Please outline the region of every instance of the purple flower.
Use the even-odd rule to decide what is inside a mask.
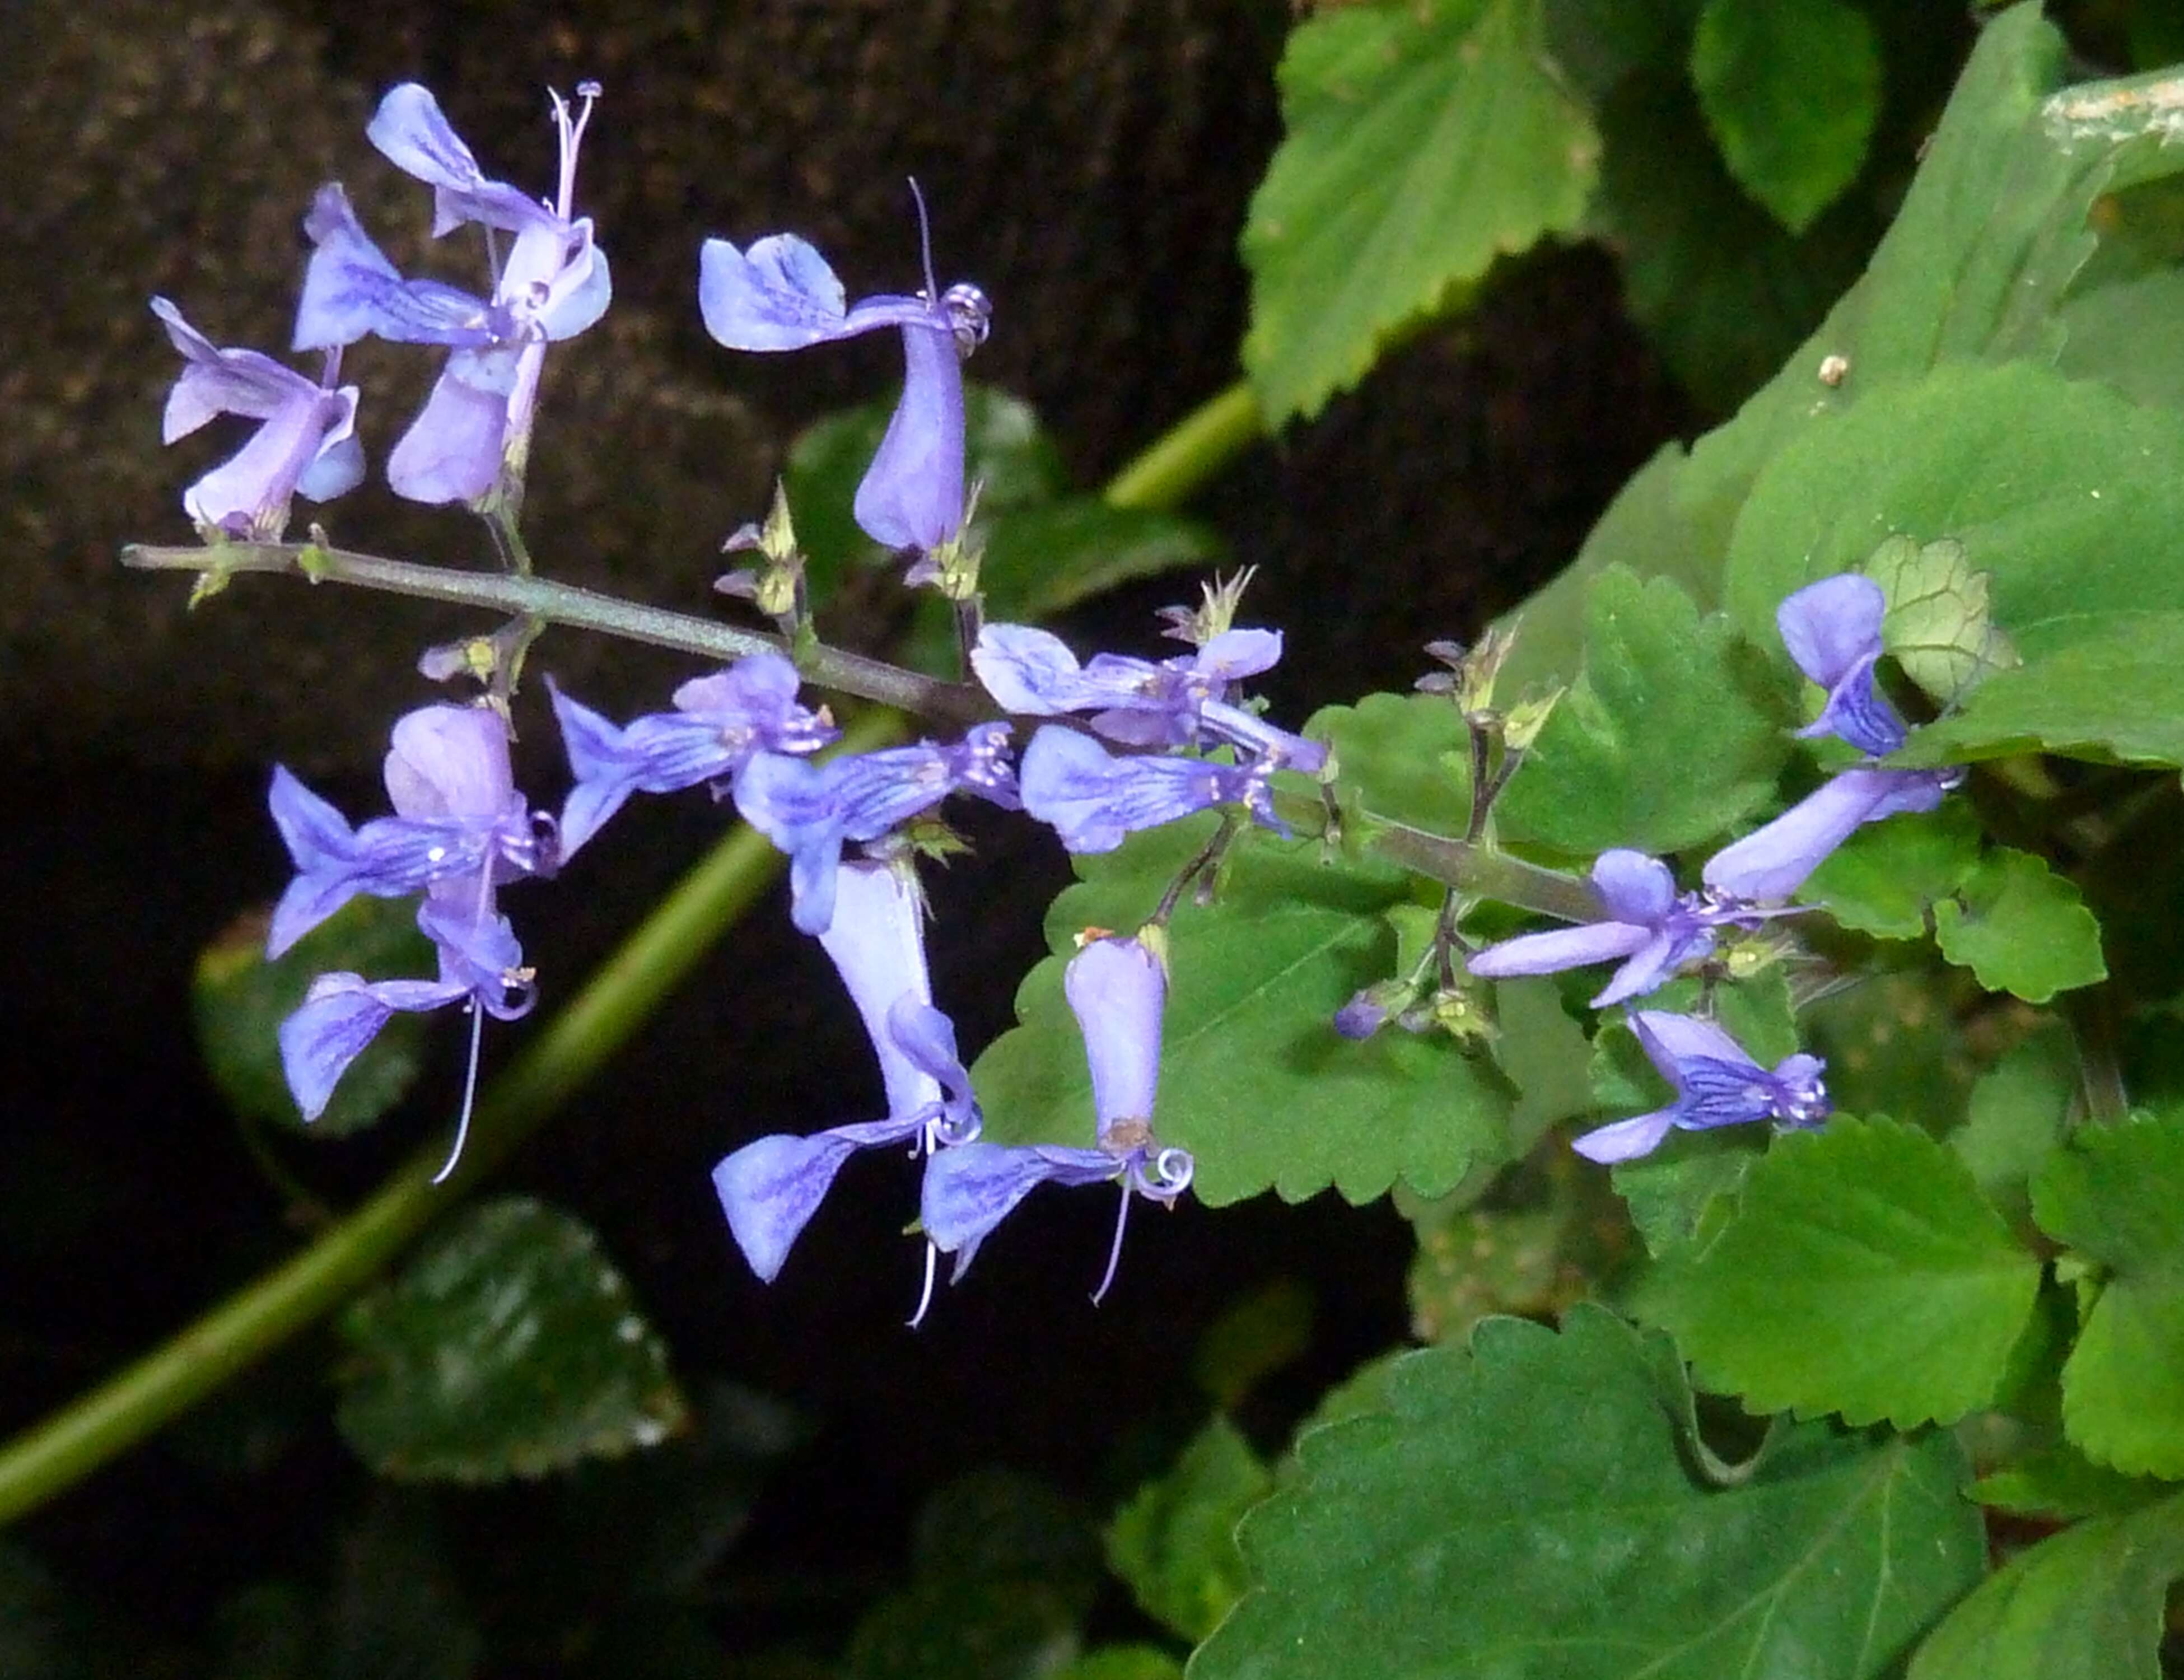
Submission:
[[[1026,626],[996,624],[983,627],[971,659],[978,676],[995,701],[1011,713],[1044,716],[1093,711],[1089,726],[1109,740],[1139,747],[1234,745],[1252,758],[1277,758],[1282,765],[1315,775],[1325,763],[1325,746],[1274,727],[1225,698],[1232,682],[1271,668],[1281,656],[1280,633],[1264,630],[1225,630],[1194,653],[1158,662],[1102,653],[1082,667],[1064,643],[1049,632]]]
[[[333,386],[341,362],[337,350],[326,353],[321,381],[314,381],[255,350],[218,348],[187,323],[176,305],[164,298],[153,298],[150,305],[187,364],[169,396],[163,420],[163,442],[170,443],[194,431],[220,414],[234,414],[261,422],[256,432],[236,454],[198,479],[183,495],[185,509],[200,527],[216,528],[241,541],[276,542],[284,533],[292,498],[297,492],[316,503],[330,500],[354,487],[365,475],[364,453],[353,430],[359,388]]]
[[[520,482],[545,343],[572,337],[596,322],[611,299],[608,262],[593,242],[591,220],[571,218],[576,161],[597,88],[588,82],[578,89],[582,106],[574,114],[558,94],[552,96],[561,151],[558,198],[549,204],[485,176],[426,89],[408,82],[387,92],[366,134],[396,166],[435,188],[435,237],[471,221],[513,236],[488,301],[437,281],[404,280],[358,223],[339,185],[322,187],[304,225],[315,245],[296,325],[295,348],[344,344],[370,333],[396,342],[445,344],[452,352],[428,401],[388,459],[388,481],[398,494],[425,503],[478,502],[504,484]]]
[[[1791,593],[1778,607],[1777,626],[1794,661],[1808,678],[1829,692],[1822,712],[1814,722],[1797,732],[1804,739],[1834,734],[1870,757],[1882,757],[1902,747],[1908,733],[1904,724],[1875,684],[1875,667],[1882,650],[1881,631],[1886,611],[1886,596],[1878,584],[1858,574],[1842,574],[1826,578]]]
[[[1672,1127],[1695,1131],[1766,1119],[1791,1128],[1815,1126],[1830,1112],[1831,1105],[1821,1079],[1825,1061],[1801,1052],[1786,1058],[1771,1071],[1761,1067],[1727,1033],[1711,1021],[1672,1013],[1635,1010],[1628,1021],[1645,1053],[1677,1093],[1669,1107],[1587,1132],[1574,1141],[1575,1150],[1598,1163],[1616,1163],[1641,1157],[1657,1148]]]
[[[1597,922],[1505,940],[1474,954],[1465,965],[1472,975],[1493,979],[1546,974],[1620,959],[1621,965],[1607,987],[1590,1001],[1594,1008],[1605,1008],[1655,989],[1686,965],[1711,956],[1719,925],[1752,926],[1760,918],[1747,909],[1724,905],[1698,893],[1678,893],[1667,865],[1641,852],[1618,848],[1600,854],[1591,874],[1607,916]]]
[[[911,1141],[913,1153],[943,1151],[976,1138],[980,1118],[967,1073],[958,1059],[952,1022],[932,1004],[922,928],[925,905],[909,865],[854,860],[838,871],[837,914],[820,938],[850,992],[881,1063],[889,1112],[883,1121],[838,1126],[807,1137],[774,1135],[758,1138],[724,1159],[714,1170],[714,1182],[734,1238],[756,1275],[768,1283],[777,1277],[790,1248],[820,1204],[843,1163],[856,1149]]]
[[[513,1020],[532,1006],[531,977],[510,924],[496,910],[496,885],[552,865],[552,854],[511,781],[505,726],[490,709],[435,705],[409,713],[397,722],[383,773],[398,815],[352,830],[337,812],[281,769],[276,771],[271,801],[276,819],[300,871],[276,910],[268,955],[276,955],[359,891],[389,897],[423,890],[417,924],[438,950],[438,981],[371,982],[347,971],[320,976],[279,1034],[287,1079],[306,1121],[318,1117],[343,1073],[396,1011],[421,1011],[464,1000],[474,1011],[471,1087],[474,1088],[479,1026],[484,1015]],[[466,1088],[456,1151],[470,1115],[470,1087]]]
[[[560,856],[571,857],[636,793],[664,793],[733,779],[758,751],[794,755],[814,753],[839,735],[828,719],[796,703],[800,678],[789,659],[771,652],[752,654],[725,670],[684,682],[673,693],[674,711],[643,715],[621,729],[549,684],[575,783],[560,819]]]
[[[733,783],[733,794],[740,814],[790,858],[793,921],[802,932],[818,935],[827,930],[834,915],[835,881],[841,848],[846,842],[874,840],[959,791],[970,791],[1009,810],[1019,807],[1015,776],[1006,754],[1010,726],[996,722],[974,725],[959,743],[945,745],[925,740],[916,745],[838,757],[819,765],[769,751],[754,754]]]
[[[1040,727],[1024,753],[1020,773],[1023,809],[1056,829],[1066,848],[1075,853],[1105,852],[1119,846],[1127,834],[1173,821],[1220,804],[1242,804],[1256,822],[1288,837],[1290,832],[1273,811],[1267,779],[1278,763],[1268,758],[1242,765],[1228,765],[1199,758],[1147,754],[1111,755],[1092,737],[1061,726]]]
[[[1858,826],[1898,814],[1931,811],[1963,778],[1962,769],[1905,770],[1864,766],[1841,773],[1776,819],[1713,855],[1701,871],[1705,887],[1719,897],[1749,903],[1786,898]]]
[[[942,1152],[928,1163],[921,1199],[921,1223],[937,1249],[955,1255],[954,1279],[961,1279],[985,1237],[1039,1184],[1121,1183],[1123,1196],[1107,1266],[1093,1299],[1103,1299],[1114,1277],[1131,1199],[1137,1196],[1169,1205],[1189,1188],[1195,1165],[1188,1151],[1158,1145],[1151,1130],[1167,979],[1162,958],[1139,938],[1106,937],[1089,939],[1067,967],[1064,990],[1084,1032],[1093,1090],[1099,1147],[1006,1146],[974,1143]]]
[[[960,282],[941,293],[933,278],[929,250],[925,254],[926,289],[916,296],[876,295],[848,305],[844,287],[817,250],[793,234],[762,236],[744,251],[722,238],[708,239],[702,248],[699,299],[706,329],[716,340],[731,349],[762,352],[794,350],[889,326],[900,329],[906,359],[903,395],[853,503],[855,521],[872,539],[888,548],[933,550],[960,534],[965,518],[965,413],[960,363],[988,336],[991,305],[977,286]]]
[[[397,814],[353,827],[336,808],[304,786],[285,766],[276,766],[269,806],[298,872],[273,912],[266,955],[276,959],[358,893],[398,898],[448,883],[493,884],[552,868],[555,849],[512,782],[504,725],[488,709],[434,704],[405,715],[395,726],[383,776]]]

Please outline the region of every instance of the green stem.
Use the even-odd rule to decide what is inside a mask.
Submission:
[[[0,1525],[25,1514],[142,1440],[365,1287],[429,1221],[486,1177],[616,1053],[723,930],[746,910],[778,871],[779,856],[755,831],[738,826],[675,888],[480,1097],[469,1145],[454,1177],[437,1188],[429,1181],[445,1155],[444,1140],[437,1139],[399,1169],[379,1191],[290,1260],[244,1288],[173,1338],[0,1449]],[[901,737],[902,720],[878,712],[860,720],[844,736],[845,750],[868,750]]]
[[[1211,398],[1178,423],[1118,472],[1104,492],[1105,500],[1117,508],[1166,509],[1174,508],[1261,437],[1264,427],[1249,382],[1240,381]]]
[[[535,576],[480,572],[410,563],[310,543],[226,543],[210,546],[128,545],[120,554],[123,565],[138,570],[192,571],[224,577],[239,573],[287,573],[422,598],[497,610],[727,661],[764,650],[795,653],[778,637],[624,600]],[[945,682],[871,658],[816,644],[800,658],[800,668],[813,683],[943,722],[967,724],[991,718],[994,709],[979,689]]]

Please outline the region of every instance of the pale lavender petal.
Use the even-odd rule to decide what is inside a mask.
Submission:
[[[1152,1116],[1159,1068],[1167,976],[1159,958],[1138,940],[1106,937],[1090,941],[1071,960],[1065,971],[1065,994],[1078,1020],[1085,1043],[1099,1133],[1104,1142],[1116,1126],[1131,1123],[1147,1126]]]
[[[844,837],[833,783],[822,768],[800,759],[762,751],[750,759],[733,783],[733,796],[739,814],[789,858],[793,921],[800,932],[815,935],[826,932],[833,919],[839,853]]]
[[[277,1034],[286,1079],[304,1121],[315,1120],[322,1113],[345,1070],[370,1043],[395,1011],[429,1011],[467,996],[465,987],[421,981],[370,982],[354,973],[337,972],[318,976],[303,1004],[282,1022]]]
[[[1333,1023],[1335,1032],[1347,1038],[1361,1042],[1373,1036],[1386,1021],[1389,1011],[1371,987],[1358,990],[1334,1015]]]
[[[337,809],[305,787],[284,766],[276,765],[269,793],[269,809],[298,872],[275,910],[269,932],[266,957],[276,960],[307,932],[331,915],[361,887],[352,875],[357,844],[354,831]]]
[[[429,504],[476,501],[494,487],[502,470],[510,425],[510,399],[519,386],[522,359],[533,347],[514,343],[479,349],[457,349],[451,353],[424,407],[387,458],[389,487],[405,498]]]
[[[1116,704],[1117,693],[1110,685],[1089,679],[1076,657],[1058,637],[1033,626],[995,622],[983,626],[971,654],[973,670],[996,703],[1010,713],[1029,715],[1051,715],[1090,707]]]
[[[1008,1147],[973,1143],[938,1151],[928,1159],[921,1190],[920,1223],[927,1237],[942,1251],[956,1256],[952,1277],[960,1281],[985,1238],[1034,1188],[1045,1182],[1078,1185],[1111,1182],[1125,1171],[1125,1163],[1103,1151],[1051,1146]]]
[[[848,324],[844,288],[817,251],[796,236],[783,233],[755,241],[746,253],[722,238],[706,239],[702,248],[699,297],[707,332],[727,348],[753,351],[791,350],[871,330],[882,323]]]
[[[925,323],[901,326],[906,366],[904,388],[884,437],[856,492],[853,511],[859,526],[884,548],[933,549],[960,533],[965,515],[965,418],[960,352],[953,332],[944,325]]]
[[[1778,629],[1794,662],[1812,681],[1825,688],[1834,688],[1857,664],[1881,652],[1881,629],[1886,609],[1886,594],[1872,579],[1856,574],[1841,574],[1820,580],[1797,591],[1783,600],[1777,610]]]
[[[1578,1153],[1596,1162],[1608,1165],[1648,1155],[1665,1138],[1674,1122],[1674,1110],[1665,1109],[1591,1130],[1574,1139],[1571,1147]]]
[[[364,480],[367,464],[362,444],[353,434],[354,415],[359,388],[347,385],[332,393],[346,405],[340,420],[327,433],[317,455],[297,481],[296,492],[314,503],[324,503],[349,492]]]
[[[891,1011],[901,999],[929,1006],[931,993],[923,934],[925,905],[911,866],[852,859],[843,864],[835,876],[833,914],[817,937],[844,981],[880,1061],[889,1116],[904,1118],[940,1101],[941,1084],[891,1028]]]
[[[713,1170],[713,1182],[733,1236],[755,1273],[768,1284],[777,1277],[790,1249],[824,1198],[842,1165],[856,1149],[902,1141],[916,1133],[916,1126],[890,1121],[835,1127],[805,1138],[782,1135],[762,1137],[723,1159]]]
[[[435,188],[435,236],[442,236],[465,221],[477,221],[506,231],[517,231],[551,212],[518,189],[487,179],[466,145],[454,132],[430,91],[417,83],[404,83],[388,91],[366,129],[366,136],[396,167]]]
[[[1627,1020],[1643,1049],[1664,1078],[1681,1088],[1680,1070],[1683,1063],[1701,1059],[1746,1066],[1758,1072],[1758,1065],[1733,1037],[1713,1021],[1680,1013],[1664,1011],[1631,1011]]]
[[[1628,957],[1646,948],[1656,936],[1650,927],[1618,921],[1604,921],[1513,937],[1485,948],[1467,959],[1465,966],[1473,976],[1493,979],[1543,975]]]
[[[574,782],[559,819],[560,854],[564,861],[573,856],[638,789],[642,769],[625,745],[622,732],[604,716],[568,697],[549,676],[548,687]]]
[[[1268,670],[1281,659],[1284,639],[1279,631],[1259,628],[1229,629],[1205,643],[1189,661],[1197,672],[1217,685]]]
[[[265,420],[298,398],[320,395],[318,385],[293,370],[257,351],[218,348],[190,325],[170,300],[155,296],[149,304],[187,364],[170,394],[163,420],[162,442],[170,443],[196,430],[221,413]]]
[[[1822,710],[1814,721],[1795,732],[1801,739],[1835,735],[1869,756],[1882,757],[1901,748],[1908,736],[1908,728],[1875,685],[1875,654],[1854,663],[1842,678],[1830,691]]]
[[[1019,775],[1024,810],[1055,828],[1070,851],[1085,853],[1112,850],[1131,832],[1162,825],[1222,803],[1245,802],[1260,824],[1285,832],[1267,802],[1263,782],[1248,767],[1223,765],[1201,759],[1136,755],[1112,758],[1096,741],[1073,730],[1050,725],[1039,730],[1025,752]]]
[[[1705,884],[1715,892],[1744,900],[1759,902],[1787,898],[1860,824],[1903,812],[1931,810],[1938,804],[1950,781],[1946,773],[1864,768],[1841,773],[1771,822],[1715,854],[1702,871]]]
[[[511,309],[518,309],[549,342],[561,342],[582,333],[600,319],[612,301],[612,281],[607,257],[594,243],[593,222],[587,217],[565,225],[556,221],[536,236],[546,248],[548,266],[535,286],[520,292],[514,288],[521,280],[512,260],[503,278],[499,294]],[[527,232],[517,244],[535,236]]]
[[[370,334],[392,342],[479,348],[510,335],[514,325],[505,311],[460,288],[432,280],[406,280],[361,227],[339,183],[321,186],[304,225],[314,245],[298,307],[291,347],[299,350],[348,344]]]
[[[243,539],[276,540],[285,528],[289,504],[302,475],[318,454],[328,431],[348,420],[350,403],[333,393],[307,385],[308,394],[297,397],[262,423],[251,438],[232,458],[201,476],[184,492],[184,507],[198,524],[218,526]]]
[[[910,1061],[939,1084],[944,1093],[940,1105],[944,1121],[939,1131],[943,1143],[959,1144],[974,1140],[982,1125],[982,1114],[973,1095],[968,1072],[961,1062],[953,1022],[944,1012],[908,993],[898,996],[888,1012],[887,1035]]]
[[[420,708],[399,718],[392,732],[392,745],[384,762],[384,779],[397,813],[414,820],[452,822],[472,826],[497,824],[522,807],[513,785],[506,725],[490,707],[437,704]]]
[[[1281,766],[1316,776],[1325,765],[1328,748],[1323,744],[1268,724],[1257,715],[1217,701],[1206,701],[1198,709],[1199,737],[1208,744],[1216,740],[1234,745],[1251,758],[1274,758]]]
[[[1715,937],[1710,930],[1701,929],[1684,936],[1668,932],[1658,932],[1624,962],[1605,988],[1589,1001],[1594,1009],[1607,1008],[1657,988],[1687,963],[1712,954]]]
[[[1626,848],[1613,848],[1600,854],[1591,871],[1591,882],[1611,920],[1658,926],[1674,907],[1677,895],[1674,877],[1666,865],[1645,853]]]

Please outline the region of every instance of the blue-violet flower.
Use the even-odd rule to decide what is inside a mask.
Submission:
[[[1268,779],[1279,761],[1272,757],[1235,766],[1194,757],[1155,754],[1110,755],[1094,738],[1066,726],[1050,725],[1038,729],[1023,755],[1020,772],[1023,809],[1056,829],[1066,848],[1075,853],[1105,852],[1118,847],[1128,833],[1173,821],[1217,804],[1241,804],[1257,823],[1289,838],[1290,832],[1273,811]]]
[[[808,1137],[772,1134],[747,1144],[720,1161],[712,1177],[733,1234],[757,1277],[769,1283],[777,1277],[789,1249],[825,1196],[841,1165],[855,1149],[910,1141],[913,1153],[943,1151],[975,1138],[981,1119],[948,1017],[933,1006],[922,929],[925,904],[908,861],[851,860],[838,871],[836,915],[819,938],[850,990],[880,1061],[888,1103],[885,1119],[832,1127]]]
[[[800,677],[791,660],[777,654],[761,651],[719,672],[686,681],[674,691],[674,711],[646,715],[620,728],[548,683],[575,782],[560,818],[560,855],[566,862],[635,793],[666,793],[710,782],[719,794],[758,751],[799,756],[816,752],[839,734],[827,717],[796,703]]]
[[[1227,630],[1211,637],[1193,654],[1157,661],[1101,653],[1082,666],[1061,639],[1043,630],[1019,625],[990,624],[983,627],[972,655],[972,667],[993,698],[1010,713],[1045,716],[1091,711],[1090,727],[1112,741],[1138,747],[1234,745],[1251,758],[1276,757],[1283,766],[1316,774],[1326,761],[1324,745],[1275,727],[1225,698],[1231,683],[1273,667],[1282,654],[1280,632],[1257,629]]]
[[[707,239],[701,251],[699,304],[706,329],[716,340],[731,349],[764,352],[794,350],[889,326],[900,328],[905,357],[905,385],[884,437],[855,494],[853,512],[861,528],[885,548],[933,550],[960,534],[965,520],[965,409],[960,364],[988,337],[991,313],[989,300],[976,286],[959,282],[941,293],[933,278],[929,249],[924,259],[926,289],[916,296],[876,295],[849,305],[842,283],[817,250],[794,235],[777,234],[757,239],[744,251],[720,238]]]
[[[1159,1146],[1151,1132],[1167,979],[1162,957],[1139,938],[1102,937],[1089,939],[1065,970],[1065,993],[1083,1030],[1093,1088],[1099,1147],[1007,1146],[974,1143],[944,1151],[928,1162],[921,1201],[921,1223],[934,1245],[956,1257],[953,1277],[960,1280],[986,1236],[1039,1184],[1120,1183],[1123,1194],[1107,1266],[1093,1299],[1103,1299],[1115,1276],[1130,1202],[1135,1196],[1170,1205],[1189,1188],[1195,1165],[1187,1150]]]
[[[316,382],[255,350],[218,348],[187,322],[176,306],[163,297],[150,304],[186,364],[170,394],[163,419],[163,442],[170,443],[196,431],[218,414],[234,414],[261,422],[256,432],[233,457],[201,476],[183,495],[184,508],[197,524],[242,541],[275,542],[284,533],[293,495],[323,503],[354,487],[365,476],[365,455],[353,430],[359,387],[335,385],[341,361],[337,348],[326,352],[321,379]]]
[[[1647,1057],[1675,1089],[1675,1100],[1666,1108],[1590,1131],[1574,1140],[1574,1149],[1592,1160],[1609,1165],[1644,1156],[1658,1146],[1671,1128],[1699,1130],[1763,1120],[1799,1129],[1819,1125],[1832,1108],[1822,1080],[1823,1060],[1801,1052],[1786,1058],[1770,1071],[1761,1066],[1717,1024],[1692,1016],[1658,1011],[1632,1011],[1628,1021]]]
[[[793,921],[800,931],[823,934],[834,916],[835,876],[844,843],[874,840],[959,791],[972,792],[1007,810],[1019,808],[1015,774],[1006,754],[1010,726],[994,721],[973,726],[958,743],[925,743],[837,758],[821,765],[768,751],[753,754],[733,784],[733,794],[740,815],[789,857]]]
[[[576,113],[556,94],[551,96],[561,144],[558,197],[546,203],[485,175],[426,88],[408,82],[388,92],[367,130],[367,136],[394,164],[435,189],[435,237],[469,222],[515,236],[499,268],[490,300],[433,281],[406,281],[362,229],[338,185],[322,187],[304,225],[315,245],[294,332],[296,348],[344,344],[370,333],[394,342],[443,344],[452,352],[426,405],[388,458],[388,481],[398,494],[422,503],[478,502],[520,485],[546,342],[572,337],[597,321],[611,300],[611,280],[605,256],[594,244],[591,220],[571,216],[577,159],[598,87],[582,84]]]

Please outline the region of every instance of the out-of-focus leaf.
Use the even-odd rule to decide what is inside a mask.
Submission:
[[[1984,1193],[1999,1206],[2023,1214],[2030,1183],[2064,1138],[2066,1121],[2081,1085],[2077,1053],[2070,1032],[2060,1022],[2050,1022],[2013,1049],[1977,1082],[1971,1093],[1969,1122],[1951,1134],[1948,1142],[1971,1170]]]
[[[1544,51],[1541,0],[1386,0],[1339,8],[1293,30],[1279,70],[1285,136],[1251,205],[1242,247],[1253,277],[1253,312],[1243,356],[1269,421],[1315,414],[1330,395],[1357,382],[1392,336],[1440,308],[1452,292],[1480,278],[1496,258],[1577,225],[1592,185],[1599,147],[1587,115],[1555,75]]]
[[[2139,1509],[2175,1492],[2173,1486],[2149,1477],[2129,1477],[2092,1462],[2074,1449],[2064,1444],[2033,1454],[1984,1477],[1967,1489],[1967,1496],[1992,1509],[2057,1521],[2070,1521],[2090,1516],[2121,1515]]]
[[[1216,1416],[1194,1438],[1170,1471],[1140,1488],[1116,1515],[1106,1533],[1106,1554],[1110,1567],[1126,1583],[1140,1609],[1184,1638],[1195,1644],[1212,1632],[1245,1589],[1245,1570],[1234,1538],[1237,1523],[1273,1487],[1273,1474],[1231,1423]]]
[[[1077,496],[1047,503],[1000,509],[979,522],[986,528],[980,580],[990,621],[1037,622],[1102,591],[1134,579],[1217,562],[1225,552],[1218,536],[1201,523],[1163,512],[1112,507],[1096,496]]]
[[[375,1495],[362,1517],[342,1535],[335,1586],[325,1611],[326,1644],[315,1672],[329,1680],[382,1680],[398,1674],[406,1680],[464,1680],[478,1672],[484,1655],[484,1638],[460,1590],[429,1505],[413,1490],[386,1489]]]
[[[242,1118],[300,1130],[304,1126],[283,1075],[277,1036],[279,1024],[300,1006],[312,981],[321,973],[347,970],[375,979],[433,974],[433,948],[415,926],[415,903],[359,895],[272,963],[264,960],[267,921],[263,913],[246,916],[230,926],[200,954],[192,979],[192,1003],[200,1052],[214,1082],[232,1109]],[[417,1077],[429,1021],[421,1015],[397,1013],[350,1066],[322,1115],[309,1128],[317,1136],[342,1137],[373,1124],[401,1100]]]
[[[1184,1665],[1166,1651],[1148,1644],[1105,1647],[1089,1652],[1046,1677],[1045,1680],[1183,1680]]]
[[[1229,1306],[1201,1333],[1193,1351],[1192,1371],[1200,1387],[1223,1411],[1233,1408],[1265,1377],[1299,1359],[1311,1346],[1316,1314],[1315,1299],[1311,1288],[1292,1277],[1279,1277]]]
[[[509,1197],[469,1210],[430,1242],[389,1285],[359,1301],[343,1321],[351,1350],[337,1417],[345,1438],[376,1471],[393,1477],[482,1482],[539,1474],[593,1456],[610,1456],[663,1441],[683,1426],[686,1407],[669,1371],[665,1346],[640,1314],[624,1281],[582,1223],[529,1199]]]

